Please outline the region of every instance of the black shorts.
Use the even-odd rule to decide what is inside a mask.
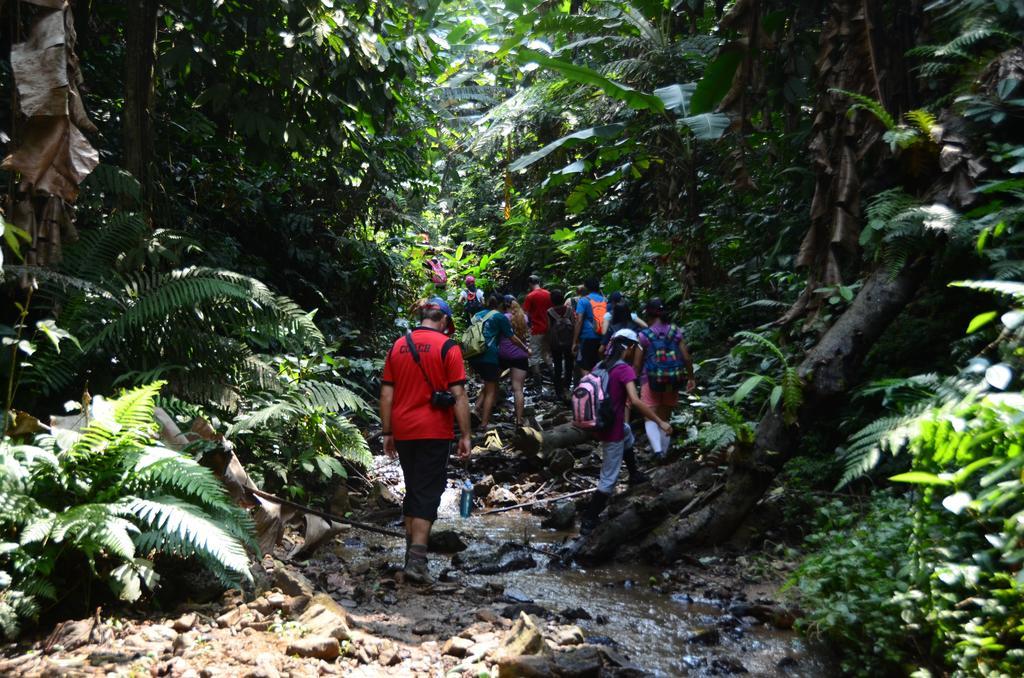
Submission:
[[[447,464],[452,448],[452,440],[425,439],[423,440],[395,441],[406,487],[406,492],[403,504],[403,516],[421,518],[432,522],[436,520],[438,507],[447,482]]]
[[[525,371],[529,371],[529,363],[528,358],[523,357],[521,358],[499,358],[499,366],[502,370],[511,368]]]
[[[499,364],[480,361],[470,361],[470,365],[478,374],[484,382],[498,382],[502,371],[502,369]]]
[[[584,339],[580,340],[580,346],[579,367],[584,370],[589,371],[599,362],[600,358],[599,350],[601,345],[601,339]]]

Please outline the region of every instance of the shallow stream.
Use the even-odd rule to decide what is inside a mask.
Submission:
[[[741,666],[752,675],[818,677],[833,674],[823,653],[817,652],[795,632],[779,630],[767,624],[734,619],[726,610],[733,601],[702,597],[678,584],[669,584],[656,591],[651,584],[665,581],[663,571],[640,564],[617,563],[592,569],[549,569],[544,555],[534,554],[538,564],[535,568],[494,575],[456,575],[464,584],[492,584],[516,598],[526,598],[555,613],[572,608],[584,608],[593,619],[577,621],[590,642],[610,644],[638,666],[657,676],[705,676],[735,674]],[[527,543],[544,550],[554,549],[572,535],[540,528],[540,517],[521,510],[463,519],[458,514],[458,490],[452,486],[445,492],[435,530],[455,529],[467,542],[482,541],[497,546],[506,542]],[[365,559],[379,560],[384,554],[393,562],[401,562],[403,545],[392,539],[361,533],[349,533],[345,557],[350,563]],[[449,556],[432,555],[431,570],[436,576],[449,566]],[[719,640],[706,645],[692,641],[694,636],[716,629]]]

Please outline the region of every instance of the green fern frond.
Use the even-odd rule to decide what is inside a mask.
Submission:
[[[784,364],[787,362],[785,356],[777,345],[762,335],[748,331],[741,331],[734,334],[734,337],[743,340],[744,343],[754,344],[766,349],[776,357]]]
[[[871,113],[882,122],[887,130],[894,130],[897,126],[897,122],[891,114],[877,101],[864,95],[854,92],[837,88],[832,88],[828,91],[833,94],[841,94],[851,99],[855,102],[850,106],[849,111],[851,112],[862,109]]]
[[[149,499],[127,498],[121,502],[119,509],[124,516],[131,516],[152,529],[139,535],[137,546],[144,551],[157,549],[184,556],[196,555],[217,573],[227,573],[234,582],[251,580],[248,557],[241,545],[226,532],[210,520],[209,516],[194,505],[172,496],[159,496]]]
[[[803,403],[803,381],[799,375],[798,370],[794,367],[787,367],[784,371],[781,383],[782,389],[782,410],[786,421],[791,424],[796,421],[798,412]]]
[[[918,130],[930,138],[934,136],[935,129],[938,124],[938,120],[933,114],[923,109],[915,109],[905,114],[905,118]]]
[[[132,174],[117,166],[104,163],[101,163],[92,171],[82,185],[82,189],[123,200],[127,198],[136,204],[140,203],[142,197],[141,184]]]
[[[1024,302],[1024,283],[1020,282],[1004,280],[969,280],[967,281],[959,281],[950,283],[950,286],[977,290],[1010,297],[1017,302]]]

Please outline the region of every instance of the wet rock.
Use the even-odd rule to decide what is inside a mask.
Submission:
[[[701,630],[687,638],[687,643],[709,646],[720,644],[721,640],[720,631],[716,628],[706,628]]]
[[[541,527],[558,530],[569,530],[574,526],[576,515],[576,507],[574,503],[567,501],[561,501],[554,505],[549,516],[541,522]]]
[[[526,655],[503,657],[498,662],[500,678],[553,678],[556,674],[554,668],[554,664],[550,658],[537,655],[530,656]]]
[[[738,603],[729,607],[728,612],[737,618],[752,617],[763,623],[768,623],[780,629],[785,630],[791,629],[795,623],[796,613],[780,605],[751,604],[747,603]]]
[[[552,639],[558,646],[569,646],[580,645],[584,643],[584,632],[577,626],[559,627],[552,635]]]
[[[480,608],[474,614],[475,618],[480,621],[493,624],[499,622],[499,615],[489,608]]]
[[[554,656],[554,667],[558,676],[566,678],[596,678],[602,674],[604,656],[599,649],[591,646],[585,646],[558,653]]]
[[[540,617],[547,617],[551,614],[547,609],[534,603],[515,603],[517,604],[508,605],[503,608],[501,612],[501,616],[510,619],[514,619],[523,613]]]
[[[510,603],[530,603],[535,602],[526,593],[514,587],[506,587],[503,592],[502,597],[503,600]]]
[[[786,671],[794,669],[798,666],[798,661],[794,657],[790,656],[785,656],[778,661],[775,667],[781,671]]]
[[[320,636],[310,636],[290,642],[285,653],[289,655],[297,655],[304,658],[313,658],[329,660],[337,658],[340,653],[340,646],[339,642],[336,638]]]
[[[427,620],[420,620],[413,625],[411,632],[415,635],[428,635],[434,633],[435,627],[431,621]]]
[[[573,454],[565,449],[557,449],[552,451],[546,460],[546,468],[548,472],[553,477],[559,477],[568,471],[574,468],[576,460]]]
[[[526,613],[520,613],[519,617],[502,641],[498,650],[499,657],[509,658],[524,655],[531,655],[540,654],[545,648],[543,637],[533,620]]]
[[[475,644],[473,640],[456,636],[449,639],[442,648],[442,654],[449,655],[461,658],[466,656],[470,648]]]
[[[315,592],[315,588],[310,580],[300,573],[291,569],[279,562],[275,562],[273,577],[274,585],[284,593],[289,595],[296,596],[304,595],[312,598]]]
[[[719,656],[715,657],[711,660],[711,667],[713,671],[729,674],[744,674],[749,672],[740,661],[732,657]]]
[[[588,611],[581,607],[571,608],[563,610],[560,614],[561,617],[568,620],[592,620],[593,618]]]
[[[493,476],[489,475],[474,484],[474,496],[478,498],[483,498],[487,497],[496,484]]]
[[[172,626],[173,630],[180,633],[186,632],[192,629],[197,620],[197,615],[194,613],[188,613],[181,616],[176,620],[174,622]]]
[[[457,554],[452,558],[452,565],[458,569],[469,574],[495,574],[533,568],[537,564],[530,551],[525,547],[509,542],[495,549],[484,546]]]
[[[458,533],[452,530],[442,530],[440,531],[432,532],[429,537],[428,550],[435,553],[451,554],[463,551],[468,548],[466,544]]]
[[[486,503],[489,507],[498,508],[512,506],[518,503],[518,497],[509,490],[501,486],[496,485],[489,492],[486,499]]]

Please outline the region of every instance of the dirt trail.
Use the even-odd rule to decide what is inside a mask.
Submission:
[[[631,562],[594,569],[562,568],[549,557],[574,536],[570,502],[465,519],[458,518],[459,479],[467,476],[477,481],[478,504],[500,505],[587,487],[600,462],[593,450],[576,450],[573,468],[556,477],[494,441],[489,450],[479,449],[468,469],[454,468],[435,529],[437,553],[431,554],[431,570],[438,582],[428,589],[406,585],[397,569],[404,547],[400,540],[350,529],[302,562],[286,562],[295,534],[262,561],[255,591],[230,591],[214,603],[184,605],[173,614],[118,614],[65,623],[48,637],[4,648],[0,675],[237,676],[265,677],[331,675],[363,676],[526,675],[556,676],[721,675],[750,672],[755,675],[817,676],[830,674],[827,662],[792,631],[793,615],[775,600],[779,564],[767,559],[716,553],[695,554],[670,567],[656,568]],[[377,490],[364,505],[365,519],[387,524],[399,516],[394,500],[403,490],[397,466],[379,458]],[[541,419],[557,416],[557,407],[540,402]],[[503,439],[510,437],[511,425],[498,425]],[[752,579],[757,564],[767,576]]]

